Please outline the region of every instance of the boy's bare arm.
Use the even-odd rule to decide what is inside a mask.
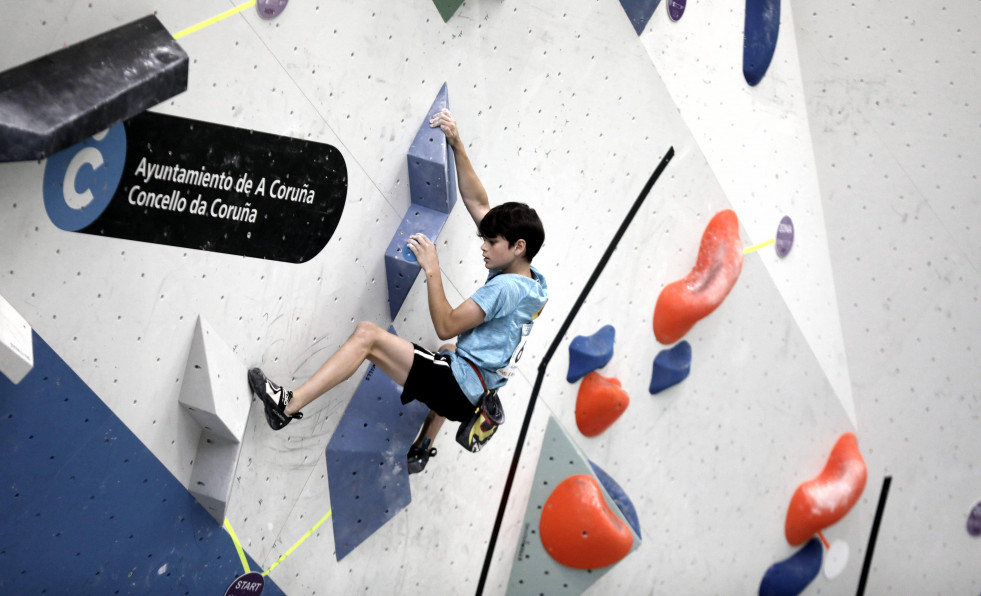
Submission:
[[[490,209],[488,196],[470,161],[460,137],[456,122],[449,111],[445,109],[434,115],[430,123],[431,127],[439,127],[444,133],[448,143],[453,150],[458,180],[459,191],[462,199],[475,224],[479,225],[484,216]]]
[[[426,276],[428,303],[433,324],[439,339],[446,341],[484,322],[485,313],[470,297],[454,310],[446,298],[434,244],[424,234],[413,234],[407,244],[415,255]]]

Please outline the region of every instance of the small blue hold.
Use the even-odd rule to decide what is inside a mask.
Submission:
[[[792,556],[771,566],[766,572],[761,582],[758,596],[796,596],[803,592],[818,574],[822,565],[823,549],[820,540],[812,538],[808,543]]]
[[[414,253],[407,243],[403,245],[402,250],[403,258],[409,262],[416,263],[417,259]]]
[[[641,538],[641,533],[638,516],[634,507],[631,501],[619,484],[595,463],[590,460],[590,465],[603,486],[623,514],[629,524],[634,531],[638,538]]]
[[[654,360],[652,378],[649,390],[651,394],[655,394],[679,383],[689,376],[692,355],[691,346],[687,341],[683,340],[672,348],[660,351]]]
[[[613,326],[607,324],[594,334],[590,336],[576,336],[569,345],[569,370],[567,376],[567,381],[572,384],[587,374],[604,366],[612,359],[615,330]]]

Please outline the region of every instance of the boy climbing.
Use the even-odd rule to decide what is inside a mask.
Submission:
[[[413,234],[407,242],[425,275],[430,313],[437,336],[444,341],[457,337],[457,344],[444,344],[434,353],[369,322],[360,322],[353,333],[327,361],[304,383],[290,392],[269,380],[258,367],[249,372],[250,387],[264,402],[267,423],[276,431],[302,416],[302,408],[354,374],[365,360],[371,361],[403,388],[402,403],[418,400],[431,409],[407,457],[409,473],[420,472],[436,452],[432,445],[444,420],[469,421],[485,396],[496,400],[496,392],[512,374],[533,323],[549,298],[545,278],[530,264],[544,242],[544,230],[535,210],[522,203],[509,202],[490,208],[488,196],[467,155],[452,114],[445,109],[433,116],[429,126],[441,128],[454,154],[460,195],[482,238],[481,253],[489,274],[486,283],[454,309],[445,296],[435,244],[423,234]]]

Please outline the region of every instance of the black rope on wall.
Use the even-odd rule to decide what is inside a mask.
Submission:
[[[577,314],[611,257],[621,239],[655,183],[674,155],[673,145],[668,150],[638,196],[593,272],[541,362],[514,453],[492,532],[476,592],[476,596],[482,596],[493,555],[520,458],[535,406],[547,367],[552,357],[557,350]]]

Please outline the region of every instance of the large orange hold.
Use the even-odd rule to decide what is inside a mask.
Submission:
[[[654,311],[653,326],[655,337],[661,344],[670,344],[679,340],[700,320],[715,310],[727,296],[740,275],[743,261],[743,250],[739,236],[738,219],[733,210],[723,210],[716,214],[710,221],[703,234],[695,266],[685,278],[671,283],[664,288],[658,298]]]
[[[593,437],[602,433],[620,417],[629,405],[630,399],[623,389],[619,380],[611,377],[605,377],[595,372],[591,372],[584,377],[578,391],[575,413],[577,426],[582,434],[589,437]]]
[[[840,520],[851,509],[861,496],[867,480],[867,467],[858,449],[857,440],[853,433],[844,433],[837,441],[822,472],[816,477],[801,484],[796,490],[789,505],[785,526],[786,538],[791,545],[796,546],[804,543],[816,533]]]
[[[593,477],[585,474],[580,474],[567,477],[552,492],[546,501],[539,521],[539,532],[545,550],[560,564],[579,569],[596,569],[616,563],[629,553],[633,543],[633,535],[629,527],[608,507],[598,483]]]

